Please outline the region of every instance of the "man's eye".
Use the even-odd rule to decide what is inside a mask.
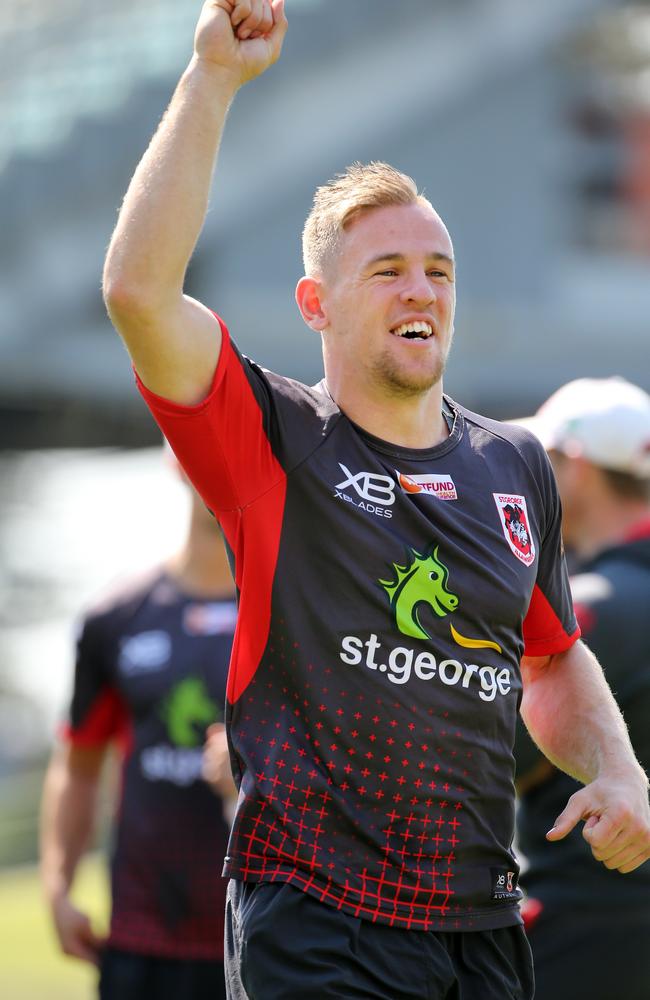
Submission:
[[[394,269],[385,269],[378,272],[376,272],[378,276],[395,276],[398,272]]]

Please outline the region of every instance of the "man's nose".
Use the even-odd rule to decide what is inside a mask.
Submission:
[[[435,299],[435,289],[433,284],[426,272],[410,272],[405,278],[404,285],[401,292],[401,299],[405,302],[414,302],[427,304]]]

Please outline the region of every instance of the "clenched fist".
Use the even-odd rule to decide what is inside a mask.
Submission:
[[[287,27],[284,11],[284,0],[208,0],[204,4],[195,32],[194,49],[196,58],[209,68],[221,70],[232,79],[233,86],[238,87],[262,73],[278,59]]]

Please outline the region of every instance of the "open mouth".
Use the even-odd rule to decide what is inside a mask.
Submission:
[[[423,341],[429,339],[433,334],[433,329],[430,324],[422,321],[404,323],[391,331],[394,335],[411,340],[419,340]]]

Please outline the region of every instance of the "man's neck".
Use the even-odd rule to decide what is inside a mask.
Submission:
[[[369,391],[359,392],[358,387],[348,388],[331,384],[328,378],[327,384],[330,394],[342,411],[349,419],[375,437],[398,446],[417,449],[433,448],[447,439],[449,432],[442,410],[442,384],[438,383],[425,392],[413,396],[389,395],[385,391],[374,393]]]

